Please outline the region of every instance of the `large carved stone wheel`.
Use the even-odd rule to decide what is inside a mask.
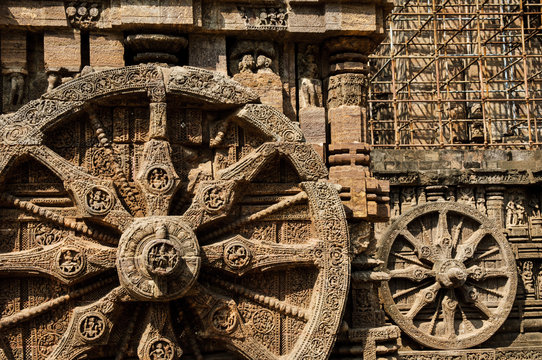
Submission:
[[[269,106],[256,104],[257,98],[251,91],[218,74],[193,68],[169,68],[147,65],[95,73],[67,83],[14,113],[0,118],[0,276],[0,358],[64,360],[86,358],[168,360],[181,358],[326,359],[335,338],[345,305],[349,278],[348,235],[344,210],[335,188],[323,180],[328,174],[317,154],[304,141],[299,129],[283,115]]]
[[[398,218],[390,227],[383,237],[379,257],[384,261],[383,269],[391,274],[391,281],[381,284],[381,295],[385,309],[389,315],[403,331],[416,341],[429,347],[441,349],[458,349],[471,347],[486,341],[503,324],[511,310],[515,298],[517,283],[516,263],[513,253],[499,226],[470,206],[449,202],[436,202],[419,206]]]

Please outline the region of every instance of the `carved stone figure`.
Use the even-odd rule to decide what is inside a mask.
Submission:
[[[519,193],[514,193],[510,199],[507,203],[506,208],[506,222],[507,226],[521,226],[525,225],[525,215],[526,215],[524,203],[524,196]]]
[[[270,58],[264,55],[260,55],[257,57],[256,64],[257,72],[260,73],[273,73],[273,71],[271,67],[272,61]]]
[[[252,55],[248,54],[244,55],[239,63],[238,69],[239,68],[239,73],[246,73],[246,72],[250,73],[254,72],[255,67],[255,63],[254,58]]]
[[[288,14],[287,10],[284,8],[275,8],[253,7],[240,6],[238,9],[241,17],[244,21],[247,29],[257,29],[264,30],[262,29],[277,30],[285,30],[287,26]]]
[[[62,82],[62,78],[59,73],[55,72],[50,72],[47,77],[47,81],[48,85],[46,92],[48,92],[52,91],[55,87],[59,86]]]
[[[535,197],[529,199],[529,207],[531,216],[536,217],[540,217],[542,216],[540,207],[539,203],[539,199]]]
[[[228,63],[230,73],[235,74],[239,73],[243,74],[258,73],[275,73],[278,65],[277,51],[273,42],[267,41],[245,40],[238,40],[233,44]]]
[[[301,58],[300,63],[301,68],[300,72],[301,76],[300,93],[300,106],[303,108],[311,106],[322,106],[322,84],[319,78],[319,73],[316,59],[317,47],[308,45]]]
[[[526,293],[534,296],[535,290],[534,283],[533,262],[531,261],[524,261],[521,270],[521,276],[524,288]]]
[[[24,99],[25,83],[25,79],[24,74],[17,72],[13,72],[15,73],[10,74],[10,82],[11,86],[10,91],[10,104],[14,106],[20,105],[23,103]]]

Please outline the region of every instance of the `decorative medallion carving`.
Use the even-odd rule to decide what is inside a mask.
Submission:
[[[85,257],[78,248],[72,247],[66,248],[61,248],[57,256],[57,265],[59,270],[64,276],[69,277],[77,276],[79,274],[84,270],[86,263]]]
[[[173,344],[167,339],[157,339],[149,345],[148,354],[148,358],[151,360],[171,360],[175,358],[175,353]]]
[[[76,28],[83,29],[87,29],[95,26],[100,17],[102,10],[102,6],[101,1],[71,1],[65,3],[65,10],[67,18],[71,26]]]
[[[134,222],[125,232],[120,239],[117,258],[117,266],[121,283],[134,297],[142,300],[165,301],[180,298],[187,292],[197,279],[201,264],[200,251],[197,238],[189,226],[180,219],[176,220],[171,217],[149,217]]]
[[[78,328],[80,336],[86,341],[91,342],[99,340],[105,333],[106,327],[106,323],[104,318],[102,314],[98,313],[89,313],[80,319]]]
[[[241,242],[234,241],[226,245],[224,252],[224,261],[226,265],[233,269],[241,269],[249,264],[252,255],[249,249]]]
[[[102,187],[95,186],[88,190],[85,196],[86,201],[85,205],[88,212],[93,215],[105,215],[113,206],[114,202],[114,198],[108,190]]]
[[[146,178],[149,187],[152,191],[161,192],[165,192],[169,190],[173,185],[172,179],[170,174],[168,174],[167,169],[160,167],[153,167],[148,170]]]

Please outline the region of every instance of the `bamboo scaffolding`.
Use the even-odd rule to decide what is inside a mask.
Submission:
[[[532,148],[542,146],[542,3],[532,4],[523,0],[397,0],[395,9],[388,17],[389,30],[388,37],[370,59],[373,72],[369,94],[369,118],[368,127],[369,141],[373,146],[393,148],[416,147]]]

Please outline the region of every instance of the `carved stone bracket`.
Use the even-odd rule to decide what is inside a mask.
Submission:
[[[96,26],[96,24],[99,20],[101,14],[103,10],[103,5],[101,0],[95,0],[91,1],[71,1],[65,2],[65,11],[67,19],[71,26],[75,28],[82,29],[88,29]]]

